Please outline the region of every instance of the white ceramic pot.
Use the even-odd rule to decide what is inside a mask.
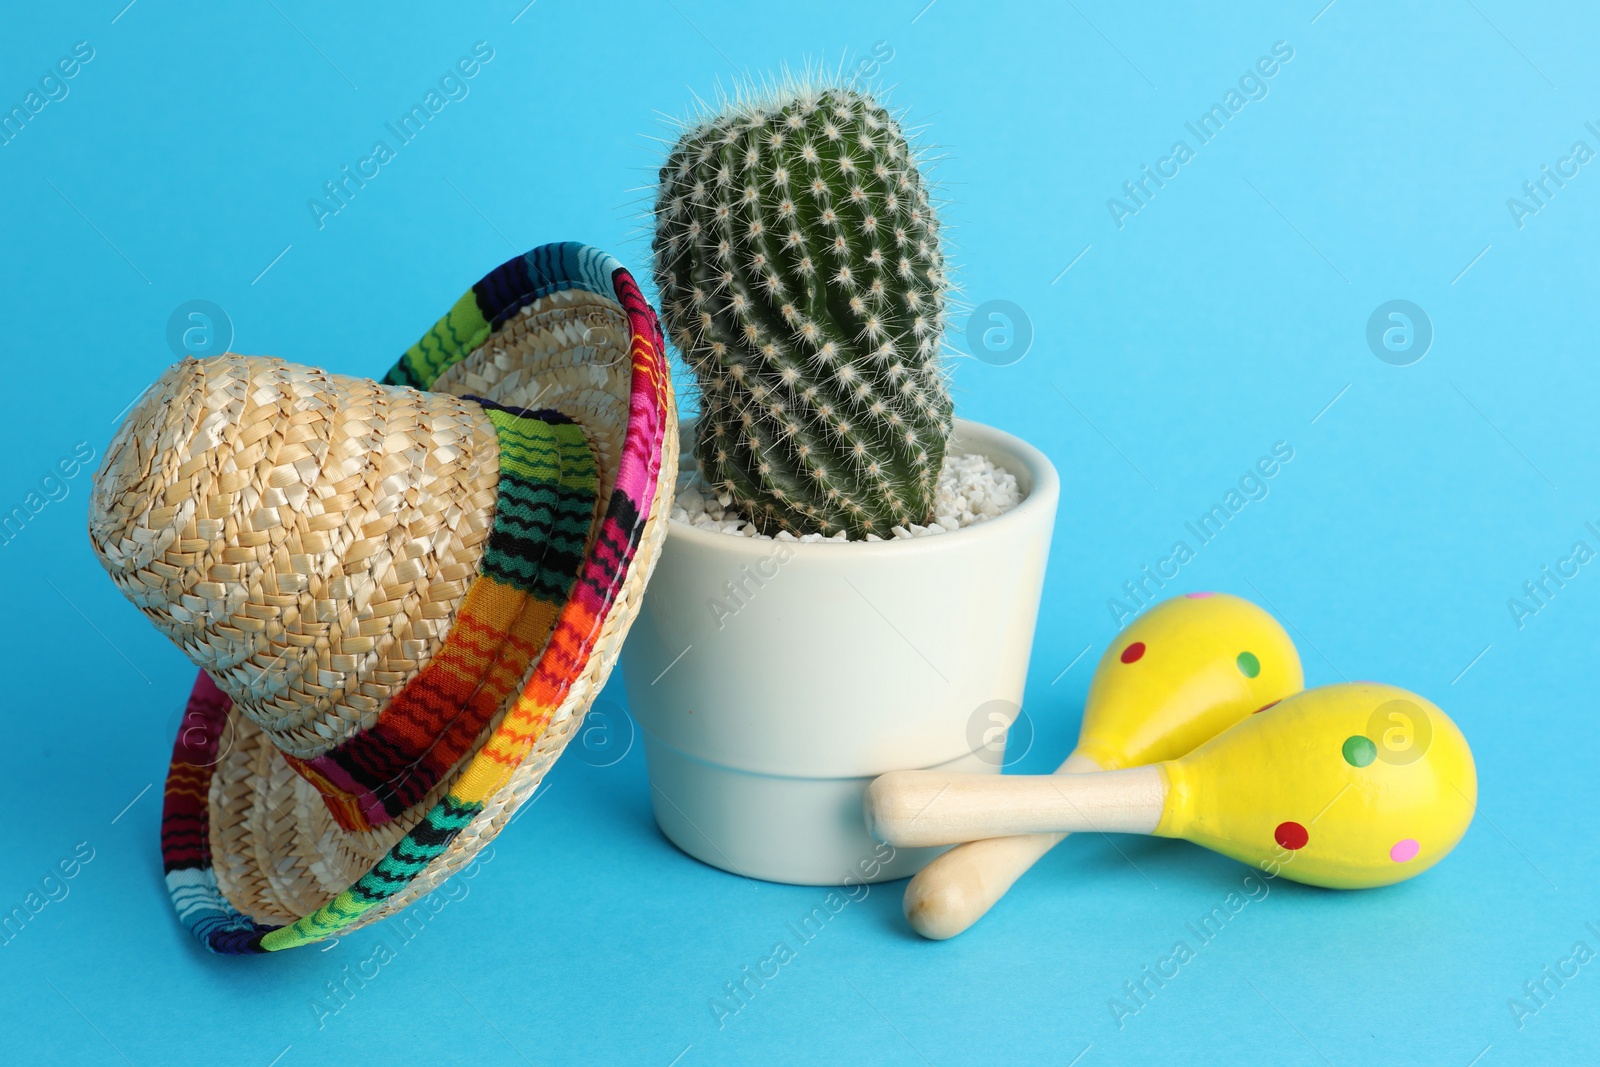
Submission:
[[[787,883],[834,885],[913,875],[941,849],[893,850],[867,837],[861,797],[872,777],[893,769],[1000,770],[995,724],[1008,722],[1020,707],[1059,494],[1058,475],[1044,454],[1008,433],[957,419],[954,449],[986,455],[1015,475],[1025,498],[1012,511],[974,526],[930,537],[869,543],[802,543],[738,537],[671,522],[664,549],[622,653],[622,666],[630,705],[643,733],[655,815],[662,830],[680,849],[709,864],[746,876]]]

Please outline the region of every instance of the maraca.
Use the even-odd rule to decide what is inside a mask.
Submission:
[[[1201,592],[1175,597],[1155,606],[1120,633],[1103,654],[1090,685],[1078,745],[1056,773],[1088,772],[1142,765],[1180,756],[1257,710],[1303,689],[1302,663],[1289,636],[1270,614],[1248,601],[1230,595]],[[953,937],[981,918],[1027,869],[1067,835],[1059,832],[973,841],[941,854],[911,880],[904,895],[904,911],[910,926],[927,938]]]
[[[1467,830],[1476,805],[1475,766],[1465,738],[1447,715],[1426,699],[1397,687],[1358,681],[1304,691],[1242,721],[1180,758],[1148,766],[1094,773],[1045,776],[979,776],[930,771],[891,772],[876,779],[867,790],[865,808],[869,832],[891,845],[907,847],[946,844],[1002,835],[1091,829],[1182,838],[1293,880],[1331,888],[1367,888],[1398,882],[1427,870],[1451,850]]]

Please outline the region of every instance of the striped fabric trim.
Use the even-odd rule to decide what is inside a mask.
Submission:
[[[479,281],[408,351],[383,379],[384,383],[426,389],[448,368],[482,345],[491,332],[523,308],[552,292],[574,288],[613,297],[612,278],[622,265],[607,253],[572,241],[541,246],[496,268]]]
[[[420,801],[463,757],[524,676],[534,656],[543,648],[578,572],[598,490],[594,459],[583,429],[559,412],[520,412],[472,397],[482,405],[498,433],[500,474],[496,510],[479,577],[472,582],[440,651],[386,704],[375,723],[324,753],[307,760],[284,754],[285,761],[318,789],[340,828],[357,833],[385,824]]]
[[[399,892],[432,863],[510,779],[586,667],[598,637],[628,575],[656,493],[671,395],[658,320],[629,273],[606,254],[571,243],[544,247],[499,267],[473,288],[477,314],[484,324],[504,322],[515,310],[554,290],[573,287],[616,297],[627,315],[631,332],[629,420],[616,479],[603,520],[530,677],[489,739],[470,759],[447,793],[387,855],[329,904],[283,928],[255,922],[234,909],[217,888],[210,861],[207,824],[211,768],[227,723],[228,702],[203,671],[197,681],[169,773],[163,820],[163,845],[169,890],[181,920],[209,950],[229,955],[278,951],[332,937]],[[385,381],[423,388],[478,346],[461,347],[474,331],[469,316],[442,330],[439,326],[405,356]],[[459,301],[446,320],[463,308]]]

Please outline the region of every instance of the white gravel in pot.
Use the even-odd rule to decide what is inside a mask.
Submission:
[[[930,536],[980,523],[1014,508],[1022,499],[1015,476],[987,457],[979,454],[947,452],[936,492],[935,521],[925,526],[915,524],[893,528],[894,539]],[[781,530],[774,539],[760,533],[737,513],[729,497],[709,490],[695,469],[692,458],[686,456],[670,520],[735,536],[805,542],[847,541],[845,531],[828,538],[816,533],[797,536]],[[874,535],[868,535],[868,541],[884,540]]]

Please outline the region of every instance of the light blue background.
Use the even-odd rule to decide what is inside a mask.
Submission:
[[[1600,163],[1589,164],[1519,229],[1505,203],[1600,121],[1595,14],[1582,4],[1472,0],[1404,6],[1349,0],[1226,5],[985,4],[964,0],[769,5],[682,0],[624,6],[517,0],[461,8],[250,0],[235,6],[107,1],[12,7],[0,38],[0,101],[8,110],[78,40],[96,56],[0,155],[4,219],[0,293],[10,353],[0,507],[14,508],[80,440],[102,453],[119,412],[170,362],[168,315],[194,297],[225,307],[240,350],[377,375],[473,280],[515,251],[574,238],[610,249],[647,278],[646,207],[664,121],[739,72],[893,51],[879,78],[938,148],[953,254],[968,301],[1013,300],[1032,319],[1033,350],[1012,367],[958,362],[957,411],[1022,435],[1047,451],[1062,472],[1063,496],[1027,695],[1038,736],[1020,769],[1049,770],[1072,744],[1092,665],[1116,630],[1106,602],[1280,440],[1295,457],[1183,572],[1175,588],[1220,588],[1264,601],[1292,626],[1313,683],[1372,677],[1422,691],[1453,714],[1475,746],[1481,779],[1480,814],[1454,855],[1427,876],[1388,890],[1342,895],[1277,884],[1119,1029],[1107,1003],[1241,881],[1245,868],[1180,842],[1077,837],[1048,857],[977,928],[949,943],[921,942],[902,923],[898,882],[845,909],[720,1030],[707,1003],[824,897],[823,891],[742,881],[683,857],[653,827],[640,750],[603,769],[564,759],[544,795],[419,937],[321,1028],[311,1002],[374,946],[368,930],[335,947],[246,960],[206,957],[175,924],[160,881],[159,785],[193,668],[105,580],[84,537],[85,474],[0,551],[7,685],[1,909],[14,907],[82,840],[95,857],[0,954],[0,1062],[93,1064],[532,1063],[1216,1063],[1248,1052],[1284,1064],[1593,1062],[1600,1054],[1600,962],[1587,965],[1518,1029],[1507,1001],[1580,940],[1600,951],[1593,806],[1600,563],[1590,563],[1519,629],[1506,602],[1600,523],[1595,422]],[[305,204],[480,39],[496,52],[469,88],[320,231]],[[1269,86],[1119,231],[1105,203],[1168,147],[1277,40],[1295,50]],[[1399,297],[1424,307],[1436,333],[1425,359],[1404,368],[1379,361],[1363,339],[1372,309]]]

